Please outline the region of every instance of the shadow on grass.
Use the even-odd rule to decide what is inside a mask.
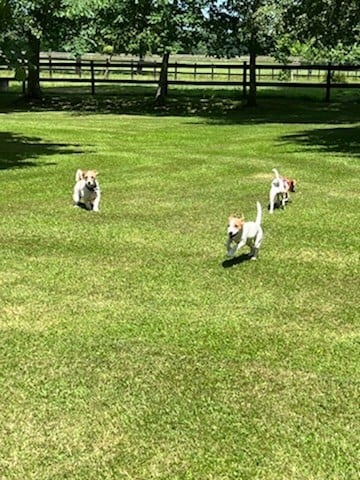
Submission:
[[[93,96],[78,88],[65,87],[51,88],[44,90],[44,97],[37,101],[29,101],[14,93],[0,95],[0,111],[7,113],[15,111],[68,111],[75,115],[108,114],[121,114],[161,116],[182,116],[197,121],[195,117],[205,118],[211,123],[229,124],[278,123],[353,123],[359,120],[358,112],[360,100],[360,96],[355,92],[352,97],[338,95],[332,103],[328,104],[323,101],[319,91],[281,89],[262,91],[258,91],[258,106],[254,108],[247,107],[240,89],[204,89],[196,88],[190,89],[170,88],[165,105],[161,106],[154,104],[154,88],[137,86],[133,87],[125,86],[110,90],[103,87],[98,89],[98,93]]]
[[[359,155],[359,126],[348,127],[359,123],[360,92],[336,91],[333,95],[333,100],[330,104],[323,101],[323,93],[318,90],[284,89],[258,91],[258,107],[248,108],[245,104],[240,89],[170,89],[165,105],[159,106],[154,103],[154,88],[137,86],[133,87],[126,86],[115,89],[98,88],[98,94],[92,96],[83,90],[69,87],[48,88],[44,97],[39,101],[31,102],[13,93],[0,96],[0,112],[9,113],[16,111],[65,111],[78,116],[98,114],[165,116],[176,116],[187,117],[190,123],[206,122],[211,125],[258,124],[319,124],[346,125],[346,127],[326,129],[310,128],[299,133],[280,138],[281,141],[312,147],[320,151],[345,153]]]
[[[46,143],[42,142],[41,138],[35,137],[30,137],[14,134],[11,132],[0,132],[0,170],[18,168],[32,167],[38,165],[36,159],[43,156],[50,156],[56,154],[68,154],[81,153],[81,150],[68,147],[75,147],[67,144]],[[55,163],[49,162],[44,165],[52,165]]]
[[[235,266],[245,262],[250,261],[252,257],[248,254],[244,253],[238,256],[223,261],[222,264],[223,268],[231,268]]]
[[[280,140],[297,144],[310,148],[316,151],[320,151],[332,153],[343,153],[357,157],[360,157],[360,125],[348,127],[342,126],[334,128],[312,129],[303,131],[296,134],[283,136]]]

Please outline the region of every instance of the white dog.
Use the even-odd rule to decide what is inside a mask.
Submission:
[[[250,246],[250,255],[252,260],[256,260],[263,237],[263,231],[261,225],[262,210],[260,202],[257,200],[257,214],[255,222],[253,221],[245,222],[244,217],[238,217],[234,215],[230,216],[227,230],[228,238],[226,245],[227,249],[227,255],[233,257],[239,249],[246,245]],[[231,248],[232,243],[236,244]]]
[[[97,178],[98,172],[94,170],[89,170],[85,171],[78,169],[75,176],[75,184],[73,194],[73,201],[75,207],[80,206],[84,206],[88,210],[99,211],[100,197],[100,187]]]
[[[272,170],[276,177],[272,180],[269,196],[269,213],[271,214],[273,213],[275,204],[280,204],[281,208],[285,208],[285,204],[289,201],[289,194],[290,186],[289,181],[285,178],[280,177],[278,172],[276,168],[272,169]]]

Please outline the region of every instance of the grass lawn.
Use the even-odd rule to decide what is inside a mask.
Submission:
[[[241,99],[231,94],[172,92],[165,108],[154,108],[150,94],[137,95],[128,90],[117,96],[90,97],[55,93],[39,105],[26,106],[10,94],[0,94],[0,231],[1,253],[0,290],[0,480],[167,480],[359,480],[360,397],[359,326],[359,217],[360,97],[352,93],[327,105],[309,94],[280,99],[276,93],[261,93],[256,110],[241,107]],[[224,247],[227,218],[231,212],[244,213],[247,219],[255,219],[257,199],[263,204],[264,242],[257,262],[226,260]],[[99,169],[103,196],[99,214],[71,207],[74,175],[78,167]],[[266,208],[273,167],[299,182],[288,209],[269,215]]]

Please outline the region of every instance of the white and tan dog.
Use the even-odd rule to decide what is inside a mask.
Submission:
[[[252,260],[256,261],[263,237],[263,231],[261,226],[262,210],[260,202],[257,200],[257,213],[256,220],[254,221],[245,222],[244,216],[238,218],[235,214],[230,216],[227,231],[228,237],[226,245],[227,249],[227,255],[233,257],[237,251],[246,245],[250,247],[250,255]],[[234,243],[236,244],[232,247],[230,246]]]
[[[276,168],[272,169],[272,170],[276,177],[272,180],[269,196],[269,213],[272,214],[274,210],[275,204],[277,204],[284,209],[286,204],[290,200],[289,192],[295,192],[296,181],[285,177],[280,177],[280,176]]]
[[[75,207],[79,206],[83,206],[88,210],[99,211],[100,199],[101,196],[99,182],[98,184],[97,178],[98,172],[94,170],[85,170],[77,169],[75,177],[75,184],[73,194],[73,201]]]

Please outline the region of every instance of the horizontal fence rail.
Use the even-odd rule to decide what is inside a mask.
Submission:
[[[40,61],[40,83],[58,83],[89,84],[91,88],[91,93],[95,94],[95,86],[102,84],[125,84],[154,85],[158,84],[162,62],[137,61],[133,60],[121,61],[69,60],[55,60],[50,57]],[[256,64],[256,87],[320,88],[325,90],[325,100],[330,101],[330,90],[336,88],[360,88],[360,65],[310,65],[290,64],[286,65],[272,64]],[[249,66],[248,62],[228,63],[200,63],[172,62],[168,64],[167,85],[214,87],[237,87],[242,89],[245,96],[250,83],[249,78]],[[6,90],[10,82],[18,81],[14,71],[3,65],[0,68],[0,90]],[[24,75],[23,86],[24,90],[27,73],[26,65],[24,65]]]

